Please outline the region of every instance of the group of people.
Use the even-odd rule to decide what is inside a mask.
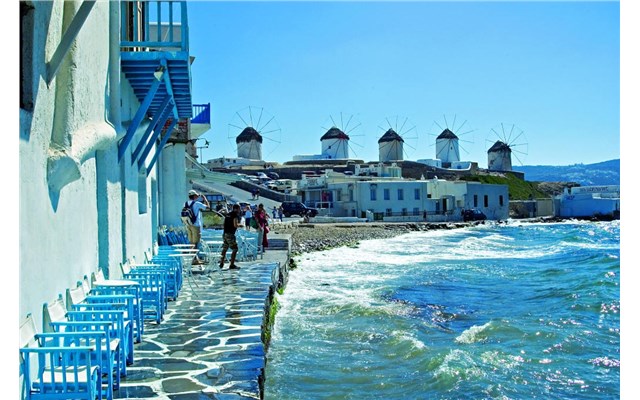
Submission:
[[[236,239],[236,231],[241,225],[242,220],[244,217],[245,229],[250,230],[252,226],[259,232],[262,239],[262,245],[263,249],[268,248],[268,234],[270,230],[268,221],[270,218],[261,202],[254,213],[249,205],[246,206],[244,211],[241,211],[239,204],[234,204],[231,211],[225,216],[223,230],[223,243],[219,267],[222,269],[226,258],[226,253],[229,248],[232,250],[229,269],[240,269],[235,263],[236,256],[238,251],[238,247]]]
[[[276,209],[275,205],[272,210],[272,215],[274,220],[276,220],[277,217],[282,223],[283,219],[283,214],[284,212],[282,206],[277,207]]]
[[[242,211],[239,204],[234,204],[230,212],[226,213],[223,225],[223,243],[219,267],[222,269],[225,261],[228,249],[231,249],[231,253],[229,269],[240,269],[235,263],[238,247],[235,234],[238,228],[242,227],[242,219],[244,218],[245,229],[250,230],[254,228],[260,233],[263,249],[268,247],[269,220],[272,219],[261,202],[255,211],[248,205]],[[195,222],[186,225],[189,242],[197,247],[200,241],[203,227],[202,215],[201,211],[211,209],[211,205],[207,199],[194,190],[190,190],[188,194],[189,200],[185,203],[185,207],[191,208],[197,217]],[[276,218],[277,213],[281,222],[283,213],[281,206],[278,210],[274,205],[272,212],[274,222]],[[196,256],[192,264],[200,264],[203,262]]]

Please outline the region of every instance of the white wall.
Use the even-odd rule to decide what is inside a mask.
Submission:
[[[459,145],[457,139],[436,139],[436,151],[435,158],[441,160],[446,163],[456,162],[460,161],[459,152]]]
[[[191,190],[191,185],[187,182],[185,172],[185,145],[177,143],[171,146],[167,146],[162,152],[159,161],[160,174],[159,185],[159,192],[160,214],[159,225],[176,226],[183,226],[180,216],[180,212],[186,201],[188,200],[187,195],[189,190]]]
[[[110,29],[110,12],[114,11],[112,2],[96,2],[65,58],[57,75],[49,87],[44,82],[46,62],[51,58],[72,18],[82,2],[78,1],[59,2],[33,2],[35,31],[33,37],[34,109],[30,111],[20,110],[19,174],[20,180],[20,193],[19,306],[20,318],[31,312],[40,330],[42,305],[100,267],[113,271],[125,257],[142,255],[142,251],[150,247],[153,239],[154,206],[152,202],[155,173],[146,179],[139,179],[137,170],[130,166],[129,155],[145,125],[141,126],[122,163],[117,161],[117,139],[125,133],[118,120],[127,121],[138,106],[127,81],[119,74],[109,74],[109,65],[119,68],[119,59],[109,58],[114,46],[119,46],[118,32]],[[146,211],[141,212],[139,200],[146,205]],[[137,194],[142,187],[144,191],[142,198]],[[118,110],[121,99],[124,110]]]

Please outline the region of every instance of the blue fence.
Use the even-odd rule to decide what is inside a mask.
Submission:
[[[192,124],[193,123],[206,124],[210,124],[210,103],[205,104],[193,104],[193,114],[195,117],[191,119]]]
[[[188,37],[187,1],[155,1],[122,1],[121,6],[121,47],[162,50],[171,48],[189,52]]]

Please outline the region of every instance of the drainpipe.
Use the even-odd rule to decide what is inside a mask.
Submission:
[[[120,3],[116,1],[109,1],[109,35],[110,39],[109,62],[109,112],[106,119],[107,123],[113,126],[117,137],[120,136],[121,122],[120,101],[121,103],[120,74]]]

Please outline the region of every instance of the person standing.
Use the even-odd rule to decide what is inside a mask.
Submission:
[[[275,221],[277,217],[276,218],[277,213],[277,209],[276,206],[273,206],[272,213],[272,219]]]
[[[278,216],[281,223],[283,220],[283,208],[281,204],[278,208]]]
[[[263,250],[268,247],[268,243],[267,234],[269,233],[268,218],[269,218],[268,214],[264,208],[264,204],[260,203],[254,217],[256,220],[258,226],[258,230],[259,230],[262,236],[262,242]]]
[[[245,207],[244,215],[245,221],[245,229],[248,231],[250,231],[251,226],[250,224],[253,217],[253,215],[250,204]]]
[[[240,213],[240,206],[237,204],[233,204],[232,211],[225,216],[223,228],[223,244],[221,253],[221,257],[219,265],[220,269],[222,269],[225,261],[227,251],[230,247],[232,251],[230,261],[229,269],[241,269],[235,263],[236,256],[238,251],[238,245],[236,239],[236,232],[239,225]]]
[[[201,196],[196,190],[190,190],[188,193],[189,200],[185,203],[185,207],[190,208],[195,216],[196,217],[195,222],[191,222],[186,224],[189,242],[194,245],[194,248],[198,249],[201,237],[201,233],[203,226],[202,210],[210,209],[210,204],[205,196]],[[194,261],[199,261],[196,256]]]

